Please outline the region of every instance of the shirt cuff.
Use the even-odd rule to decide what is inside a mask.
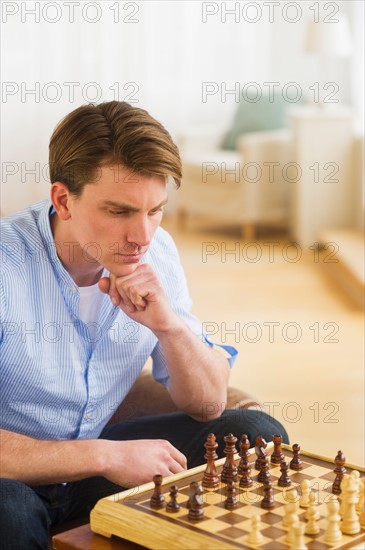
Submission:
[[[208,346],[212,348],[215,346],[217,346],[221,348],[226,351],[229,355],[227,358],[230,368],[232,368],[236,360],[238,353],[237,349],[232,346],[220,344],[220,343],[213,342],[204,334],[203,333],[202,338],[203,342],[207,344]]]

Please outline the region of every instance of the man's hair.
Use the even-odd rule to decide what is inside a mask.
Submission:
[[[49,159],[51,184],[57,181],[63,182],[75,196],[81,195],[84,185],[96,180],[101,167],[109,165],[121,165],[140,175],[153,176],[172,177],[179,188],[181,180],[181,161],[178,149],[167,130],[146,111],[132,106],[125,102],[112,101],[94,105],[81,106],[62,119],[53,132],[49,147]]]

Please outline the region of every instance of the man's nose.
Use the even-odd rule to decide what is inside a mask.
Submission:
[[[146,246],[150,244],[151,240],[151,231],[150,224],[148,219],[143,217],[135,220],[131,222],[128,228],[127,237],[128,242],[137,244],[139,246]]]

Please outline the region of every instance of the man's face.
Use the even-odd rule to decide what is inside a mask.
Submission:
[[[69,204],[70,214],[70,228],[74,239],[80,246],[82,250],[82,258],[93,267],[98,263],[117,276],[122,276],[132,273],[147,250],[152,240],[154,234],[162,219],[163,207],[167,200],[167,193],[165,179],[159,176],[143,176],[133,173],[129,169],[117,165],[100,168],[96,181],[86,185],[80,197],[71,197]]]

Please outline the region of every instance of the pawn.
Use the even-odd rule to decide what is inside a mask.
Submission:
[[[294,512],[294,509],[293,504],[286,504],[287,507],[291,506],[290,510],[291,511],[287,513],[287,523],[288,531],[285,538],[285,540],[291,547],[293,544],[295,539],[294,532],[294,527],[299,523],[299,519],[298,515]]]
[[[305,479],[301,484],[302,494],[299,503],[301,508],[308,508],[309,504],[309,497],[311,489],[311,485],[309,480]]]
[[[307,521],[305,528],[305,534],[310,535],[317,535],[320,531],[318,523],[320,516],[316,509],[316,505],[314,493],[310,491],[309,500],[309,506],[306,513],[305,517]],[[313,495],[313,498],[310,497]]]
[[[332,494],[328,502],[327,507],[327,527],[324,536],[324,542],[325,542],[331,545],[341,541],[342,539],[342,534],[340,529],[340,525],[341,517],[339,513],[339,504],[338,500],[336,496]]]
[[[305,543],[304,534],[305,529],[305,525],[302,523],[297,522],[294,526],[293,531],[294,531],[293,536],[294,534],[293,539],[291,547],[294,550],[307,550],[308,548]]]
[[[285,514],[283,518],[283,526],[288,527],[289,524],[287,523],[289,515],[292,514],[298,515],[297,514],[299,510],[299,504],[298,493],[296,489],[294,488],[286,493],[285,499],[287,503],[285,507]]]
[[[261,528],[261,521],[259,515],[254,515],[251,519],[251,531],[247,537],[246,542],[251,546],[255,547],[262,543],[262,542],[264,538],[260,530]]]
[[[265,483],[269,481],[270,481],[271,477],[269,470],[270,466],[268,457],[266,457],[262,462],[261,466],[260,471],[257,477],[257,481],[261,483]]]
[[[158,474],[154,476],[153,477],[153,481],[155,485],[154,491],[152,495],[150,500],[150,504],[151,508],[156,509],[164,508],[165,498],[161,491],[161,487],[163,479],[162,475]]]
[[[296,470],[297,471],[302,469],[303,467],[303,463],[300,457],[300,445],[295,443],[292,447],[294,456],[290,462],[290,469]]]
[[[264,496],[263,500],[261,502],[261,507],[264,509],[271,509],[275,507],[275,504],[273,495],[273,491],[272,482],[270,481],[266,481],[263,486]]]
[[[226,509],[231,510],[235,509],[238,505],[238,501],[236,497],[236,491],[235,482],[233,481],[228,481],[227,484],[227,491],[228,495],[226,500],[225,501],[224,505]]]
[[[179,511],[180,510],[180,506],[177,500],[178,487],[176,485],[172,485],[170,489],[170,500],[167,504],[166,507],[166,511],[171,513],[175,513]]]
[[[280,467],[281,475],[278,481],[278,485],[281,487],[287,487],[291,485],[291,480],[289,476],[288,475],[289,466],[286,461],[282,461]]]
[[[358,496],[358,479],[354,476],[350,475],[346,478],[344,478],[343,482],[347,479],[347,482],[343,488],[342,493],[342,497],[344,506],[344,510],[342,518],[341,529],[342,533],[349,535],[354,535],[358,533],[361,529],[359,520],[358,516],[356,512],[356,507]]]

